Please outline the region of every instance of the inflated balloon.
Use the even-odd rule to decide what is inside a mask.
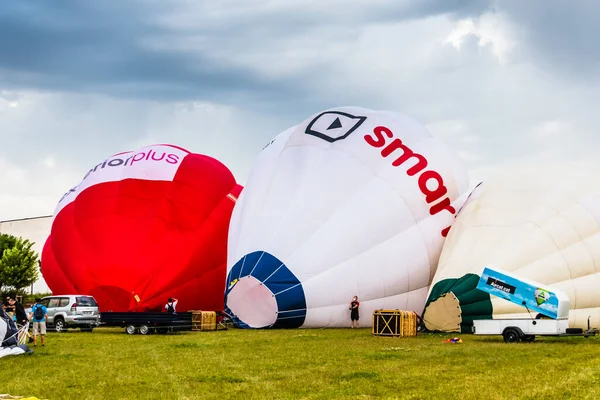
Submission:
[[[587,328],[588,316],[593,327],[600,325],[600,298],[597,291],[600,286],[600,172],[574,168],[553,168],[541,167],[521,170],[483,183],[460,212],[444,246],[424,315],[425,326],[431,330],[470,332],[473,319],[504,318],[531,318],[526,309],[476,289],[479,274],[485,266],[494,265],[521,278],[536,281],[562,291],[569,296],[571,304],[569,323],[570,327]],[[541,289],[535,292],[537,305],[547,301],[548,293]]]
[[[372,111],[362,108],[335,108],[315,115],[278,135],[261,153],[233,213],[230,228],[226,298],[226,308],[238,326],[254,328],[279,327],[337,327],[350,325],[349,305],[354,295],[359,296],[361,325],[370,326],[373,309],[396,308],[421,312],[445,236],[454,219],[459,197],[468,189],[467,171],[455,152],[436,139],[419,123],[402,114]]]
[[[95,297],[101,310],[126,311],[161,310],[169,296],[179,299],[178,310],[198,309],[207,310],[223,310],[225,289],[227,240],[231,213],[241,189],[228,169],[216,159],[174,146],[161,144],[145,147],[133,152],[121,153],[110,157],[92,168],[78,185],[67,192],[59,202],[54,214],[51,232],[43,251],[41,269],[48,286],[55,294],[68,293],[87,294]]]

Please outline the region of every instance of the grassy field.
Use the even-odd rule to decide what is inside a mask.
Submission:
[[[404,398],[434,399],[600,399],[600,340],[596,338],[541,338],[532,343],[505,344],[500,337],[461,336],[462,344],[443,343],[451,335],[425,334],[415,338],[390,338],[372,337],[370,329],[342,329],[251,331],[233,329],[215,332],[190,332],[161,335],[126,335],[124,329],[100,328],[91,333],[72,331],[63,334],[49,333],[46,347],[37,347],[32,355],[5,357],[0,362],[5,373],[0,386],[0,393],[51,399],[372,399]]]

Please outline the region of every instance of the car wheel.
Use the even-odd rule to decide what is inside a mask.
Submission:
[[[66,326],[63,319],[61,318],[55,318],[54,325],[55,331],[58,332],[62,332],[66,331]]]
[[[128,325],[126,328],[126,332],[131,335],[135,333],[135,326],[133,325]]]
[[[519,341],[520,337],[519,333],[516,329],[511,328],[507,329],[506,329],[504,333],[503,332],[504,341],[508,343],[514,343]]]
[[[141,327],[140,325],[139,332],[143,335],[145,335],[149,333],[149,329],[147,325],[142,325]]]

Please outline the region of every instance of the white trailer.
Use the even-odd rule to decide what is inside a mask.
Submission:
[[[526,342],[530,342],[534,340],[536,336],[592,336],[596,333],[591,330],[584,331],[577,328],[569,328],[567,319],[556,320],[550,319],[495,319],[491,320],[477,320],[473,321],[473,333],[479,335],[502,335],[505,342],[510,343],[521,341]]]
[[[534,311],[538,314],[530,319],[490,319],[473,321],[473,333],[479,335],[502,335],[506,343],[522,342],[532,342],[536,336],[582,336],[586,337],[595,335],[598,331],[590,328],[588,319],[588,328],[585,332],[579,328],[569,328],[568,320],[570,304],[570,300],[566,294],[538,283],[521,279],[497,268],[486,267],[482,272],[477,289],[499,297],[526,308],[528,312]]]

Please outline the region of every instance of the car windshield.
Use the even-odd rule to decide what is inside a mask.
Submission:
[[[82,307],[95,307],[98,305],[93,297],[77,297],[76,300],[77,306]]]

